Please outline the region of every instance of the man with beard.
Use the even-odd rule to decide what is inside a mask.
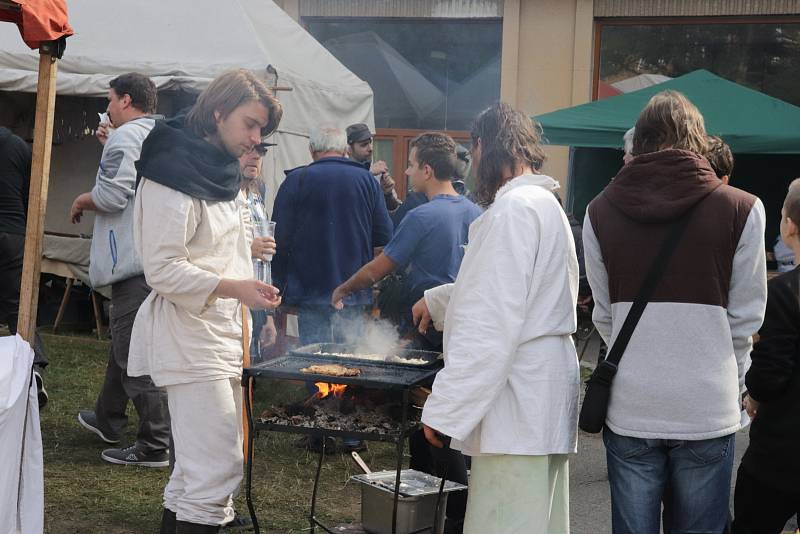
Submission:
[[[357,123],[347,127],[346,131],[349,157],[353,160],[363,165],[379,182],[382,189],[387,210],[391,212],[395,211],[402,203],[395,190],[395,182],[389,172],[387,164],[381,160],[373,162],[372,157],[374,145],[374,138],[367,125],[362,123]]]

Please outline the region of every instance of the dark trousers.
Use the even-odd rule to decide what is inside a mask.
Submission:
[[[12,335],[17,333],[18,314],[23,262],[25,237],[22,235],[0,232],[0,324],[5,324]],[[34,365],[45,367],[48,363],[41,338],[37,332],[34,336],[32,345],[35,354]]]
[[[788,521],[800,511],[800,489],[794,492],[789,492],[769,487],[750,475],[744,467],[740,466],[738,471],[734,497],[734,517],[732,534],[780,534]]]
[[[159,452],[167,449],[169,445],[170,424],[166,390],[155,386],[149,376],[132,377],[127,374],[128,355],[132,329],[135,317],[140,305],[151,291],[142,275],[112,284],[112,296],[109,314],[111,337],[111,345],[104,383],[98,396],[95,409],[99,426],[119,435],[127,424],[126,410],[129,398],[133,403],[140,419],[137,437],[137,446],[146,453]]]
[[[410,456],[410,468],[466,485],[468,483],[466,458],[458,451],[449,448],[443,449],[436,448],[430,445],[425,438],[422,430],[416,430],[409,438]],[[449,493],[446,512],[445,534],[460,534],[463,530],[463,525],[467,502],[467,490]]]

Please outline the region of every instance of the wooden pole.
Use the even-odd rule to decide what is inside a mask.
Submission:
[[[20,293],[20,303],[17,330],[22,337],[32,344],[36,330],[37,307],[45,215],[46,211],[50,166],[56,90],[57,60],[51,53],[50,43],[41,43],[40,52],[31,171],[31,177],[28,206],[23,265]]]
[[[243,351],[243,368],[250,367],[251,363],[250,347],[249,316],[249,311],[247,307],[242,304],[241,309],[242,329],[243,335],[242,339]],[[249,437],[251,430],[246,412],[243,408],[242,413],[243,443],[243,451],[245,459],[249,458]],[[251,391],[243,383],[242,388],[242,402],[245,403],[245,396]],[[250,395],[249,400],[252,404],[252,395]]]

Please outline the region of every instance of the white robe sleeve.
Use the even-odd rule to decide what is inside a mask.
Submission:
[[[438,373],[423,412],[422,421],[429,426],[462,442],[479,424],[506,385],[510,370],[517,354],[523,324],[526,320],[527,298],[530,292],[541,230],[538,219],[525,212],[526,208],[511,202],[484,222],[469,247],[458,276],[457,287],[453,288],[447,319],[445,367]]]
[[[200,314],[217,298],[212,295],[221,279],[219,275],[203,269],[191,263],[187,245],[195,234],[198,224],[195,201],[187,195],[151,181],[144,181],[137,199],[141,210],[139,243],[144,273],[149,286],[161,296],[196,315]]]
[[[445,315],[450,299],[454,285],[453,283],[448,283],[432,288],[424,292],[424,298],[430,314],[435,329],[443,332]]]

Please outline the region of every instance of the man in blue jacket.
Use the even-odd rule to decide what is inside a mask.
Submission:
[[[277,194],[274,207],[273,219],[276,223],[276,240],[280,246],[273,260],[273,277],[283,296],[284,305],[298,307],[298,325],[301,344],[321,342],[342,342],[344,338],[340,318],[351,319],[366,313],[373,303],[370,288],[348,296],[345,310],[338,312],[329,304],[332,291],[373,258],[374,248],[384,246],[392,238],[393,227],[387,211],[380,185],[362,165],[347,158],[347,137],[343,130],[335,127],[315,128],[310,134],[310,150],[314,161],[310,165],[289,171]]]

